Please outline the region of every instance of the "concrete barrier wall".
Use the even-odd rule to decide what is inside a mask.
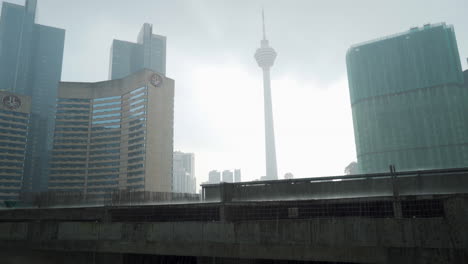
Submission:
[[[28,256],[29,252],[46,251],[55,256],[56,252],[91,252],[115,254],[143,254],[173,256],[185,256],[232,259],[256,259],[366,263],[468,263],[468,195],[453,195],[443,200],[443,214],[436,217],[408,218],[400,218],[395,216],[384,218],[346,217],[298,219],[281,219],[246,221],[150,222],[95,222],[87,221],[31,220],[20,222],[0,222],[0,251],[24,252],[24,256]],[[15,254],[11,258],[18,260],[22,255]],[[10,262],[13,263],[36,263],[33,259],[28,262]]]
[[[113,253],[120,254],[126,253],[183,256],[254,259],[276,259],[304,261],[323,261],[365,263],[468,263],[468,198],[458,197],[446,201],[446,217],[426,218],[386,218],[380,219],[347,217],[318,219],[233,222],[181,222],[135,223],[67,222],[50,222],[0,223],[0,248],[16,250],[36,250]]]

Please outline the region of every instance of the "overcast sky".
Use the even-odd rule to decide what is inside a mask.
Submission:
[[[261,40],[261,7],[265,8],[267,35],[271,45],[279,54],[272,72],[272,90],[279,176],[291,171],[297,178],[343,174],[344,167],[356,158],[345,62],[345,54],[350,45],[404,31],[428,23],[444,22],[454,25],[463,68],[467,69],[468,45],[468,0],[394,0],[390,1],[368,0],[331,0],[325,1],[301,0],[169,0],[38,0],[39,12],[38,23],[67,29],[62,79],[66,81],[99,81],[107,79],[110,47],[113,38],[135,42],[142,24],[146,22],[153,24],[153,33],[168,36],[167,75],[176,81],[174,150],[195,153],[197,183],[206,181],[209,170],[242,169],[243,180],[254,180],[265,174],[263,127],[263,93],[261,71],[256,64],[253,55]],[[23,4],[24,0],[9,0],[15,3]]]

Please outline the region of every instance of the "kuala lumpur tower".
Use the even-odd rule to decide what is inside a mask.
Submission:
[[[275,145],[274,126],[273,119],[270,74],[270,69],[273,65],[277,55],[274,49],[269,46],[269,42],[266,38],[264,17],[264,13],[262,9],[263,40],[261,40],[261,47],[258,48],[254,56],[258,64],[263,69],[264,98],[265,131],[266,168],[266,180],[278,180],[277,172],[276,153]]]

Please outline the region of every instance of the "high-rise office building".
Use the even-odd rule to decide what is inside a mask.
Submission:
[[[23,189],[28,190],[39,191],[47,189],[48,162],[52,144],[57,87],[61,77],[62,64],[65,34],[65,30],[41,25],[35,23],[37,0],[26,0],[25,6],[4,2],[0,19],[0,90],[12,92],[32,97],[30,131],[29,135]]]
[[[234,182],[233,173],[232,171],[228,170],[224,170],[222,173],[222,182],[232,183]]]
[[[398,170],[409,170],[462,167],[468,167],[468,89],[463,85],[464,81],[455,35],[454,28],[443,23],[432,25],[428,24],[420,28],[413,28],[403,33],[353,46],[347,52],[347,66],[359,173],[369,173],[387,171],[391,163]]]
[[[464,76],[464,80],[465,86],[466,87],[468,88],[468,69],[463,72]],[[467,59],[467,64],[468,62],[468,57]]]
[[[173,168],[172,187],[172,191],[178,193],[196,193],[195,162],[194,164],[195,159],[193,153],[184,153],[179,151],[175,151],[173,155]]]
[[[129,42],[128,41],[114,40],[111,47],[109,71],[109,79],[117,79],[126,77],[126,76],[146,68],[164,75],[166,74],[166,38],[167,37],[153,34],[152,25],[145,22],[137,38],[137,43]]]
[[[28,96],[24,96],[7,92],[0,92],[0,201],[18,201],[22,185],[25,162],[27,138],[31,107],[31,98]]]
[[[83,83],[61,82],[59,88],[53,154],[49,184],[49,191],[72,192],[81,192],[89,198],[103,199],[109,197],[111,192],[118,190],[127,190],[157,192],[171,192],[171,183],[173,148],[174,81],[150,70],[143,70],[121,79],[94,83]]]
[[[234,172],[234,181],[237,182],[241,182],[241,170],[239,169],[235,169]]]
[[[277,172],[276,153],[274,129],[272,106],[271,86],[270,73],[270,69],[273,65],[277,55],[276,51],[269,46],[269,42],[266,38],[264,18],[263,10],[262,12],[263,32],[263,38],[261,41],[261,47],[258,48],[254,56],[258,64],[262,68],[263,74],[264,96],[265,138],[266,167],[266,179],[270,180],[274,180],[278,179]]]
[[[213,170],[209,172],[209,176],[208,183],[215,184],[220,183],[221,181],[221,174],[220,172],[216,170]]]

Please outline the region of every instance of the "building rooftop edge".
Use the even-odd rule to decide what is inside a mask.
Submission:
[[[117,82],[125,79],[130,78],[133,76],[144,73],[145,72],[149,72],[156,73],[162,76],[164,77],[162,78],[168,79],[172,81],[174,81],[174,80],[161,73],[155,71],[147,68],[144,68],[134,73],[122,78],[110,80],[106,80],[94,82],[86,82],[66,81],[60,81],[59,84],[87,84],[85,85],[93,84],[97,84],[111,82]]]
[[[33,25],[38,26],[45,27],[53,29],[58,30],[65,32],[66,32],[66,29],[61,28],[52,26],[46,25],[36,23]]]
[[[9,2],[2,2],[2,6],[4,5],[8,5],[18,7],[24,8],[26,6],[18,4]]]
[[[123,42],[136,45],[142,45],[142,44],[130,41],[118,39],[113,39],[113,41],[111,42],[118,41]]]
[[[429,24],[431,23],[426,24],[421,27],[412,27],[408,30],[401,32],[381,37],[366,41],[351,45],[349,49],[349,50],[360,47],[370,44],[376,43],[385,40],[387,40],[399,37],[413,33],[417,31],[421,31],[438,27],[444,26],[447,28],[453,28],[453,25],[448,25],[444,22],[438,22],[440,23]]]
[[[21,8],[25,9],[26,7],[25,5],[15,4],[17,3],[6,2],[2,2],[2,9],[4,5],[5,6],[14,6],[16,8]],[[60,30],[66,31],[67,30],[62,28],[51,26],[45,25],[33,22],[35,23],[33,25],[37,26],[41,26],[55,29]]]

